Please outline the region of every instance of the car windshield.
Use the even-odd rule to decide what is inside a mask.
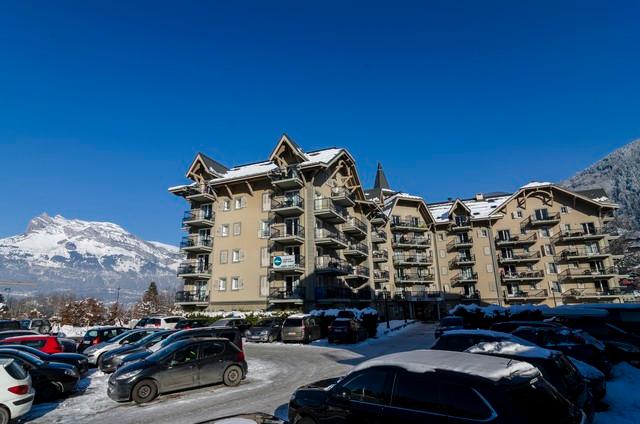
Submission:
[[[258,327],[267,327],[273,325],[273,320],[261,320],[255,325]]]
[[[109,340],[109,343],[114,343],[118,342],[132,334],[130,331],[126,331],[114,337]]]
[[[211,325],[214,326],[228,326],[232,321],[229,319],[221,319],[216,321]]]
[[[332,326],[337,327],[346,327],[350,326],[351,321],[349,320],[339,320],[337,319],[333,321]]]
[[[145,345],[152,342],[159,341],[163,339],[166,332],[156,332],[148,335],[135,342],[136,345]]]
[[[463,324],[463,319],[459,317],[446,317],[441,319],[440,324],[442,326],[462,326]]]
[[[166,358],[172,354],[176,351],[184,347],[184,343],[172,343],[159,349],[150,355],[148,358],[151,361],[160,361]]]
[[[566,424],[573,424],[579,422],[579,411],[542,378],[535,378],[528,384],[518,386],[510,390],[511,404],[516,411],[520,411],[524,419],[522,423],[539,423],[543,421]]]
[[[302,319],[300,318],[290,318],[285,321],[283,326],[286,327],[298,327],[302,326]]]

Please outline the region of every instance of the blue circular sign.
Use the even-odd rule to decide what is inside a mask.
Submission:
[[[275,256],[273,262],[275,266],[280,266],[282,263],[282,258],[279,256]]]

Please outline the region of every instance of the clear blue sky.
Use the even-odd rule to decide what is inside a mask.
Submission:
[[[371,185],[377,161],[381,160],[393,187],[423,195],[431,201],[495,190],[511,190],[533,179],[559,181],[640,135],[640,3],[636,1],[494,1],[344,2],[285,2],[37,1],[8,1],[0,2],[0,237],[22,232],[30,218],[44,211],[85,219],[114,221],[144,238],[177,244],[180,236],[179,222],[185,203],[167,193],[166,188],[184,182],[184,172],[197,151],[202,151],[229,166],[264,159],[282,132],[287,132],[307,150],[336,145],[347,147],[356,158],[362,180]],[[544,154],[529,155],[532,148]]]

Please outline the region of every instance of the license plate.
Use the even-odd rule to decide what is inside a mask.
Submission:
[[[294,335],[295,337],[296,333],[294,332],[288,332],[287,335]]]

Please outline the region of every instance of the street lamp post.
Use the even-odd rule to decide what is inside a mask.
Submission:
[[[389,315],[388,308],[388,293],[389,293],[386,287],[382,290],[384,305],[385,316],[387,329],[390,329]]]

